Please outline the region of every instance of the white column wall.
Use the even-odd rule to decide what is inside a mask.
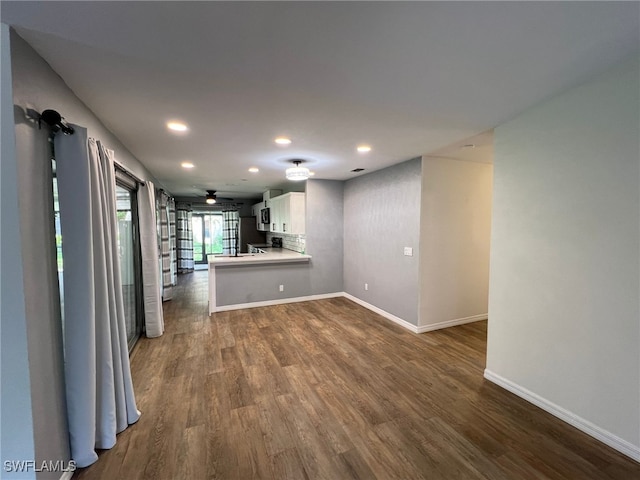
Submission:
[[[639,61],[636,57],[592,81],[572,89],[533,108],[495,129],[495,151],[487,367],[486,376],[535,401],[640,461],[640,105]]]

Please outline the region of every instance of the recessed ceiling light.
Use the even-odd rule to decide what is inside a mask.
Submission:
[[[181,166],[186,169],[190,169],[194,168],[194,164],[190,162],[183,162],[182,161]]]
[[[259,168],[255,167],[251,167],[247,170],[252,173],[257,173],[259,172]]]
[[[371,147],[368,145],[361,145],[357,146],[357,151],[361,153],[366,153],[371,151]]]
[[[186,124],[179,122],[171,121],[173,122],[167,122],[167,128],[168,128],[173,131],[180,132],[184,132],[188,130],[188,126]]]
[[[289,138],[285,137],[278,137],[273,141],[277,144],[282,145],[288,145],[292,143],[292,142]]]
[[[476,145],[474,144],[466,144],[461,148],[466,149],[471,149],[476,147]]]

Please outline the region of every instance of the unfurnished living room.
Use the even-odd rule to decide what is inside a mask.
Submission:
[[[0,1],[1,106],[0,235],[0,477],[4,479],[475,479],[626,480],[640,477],[640,2],[166,1],[117,2]]]

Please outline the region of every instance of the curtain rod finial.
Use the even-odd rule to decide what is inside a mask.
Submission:
[[[48,124],[52,131],[56,133],[59,131],[66,135],[70,135],[74,133],[74,128],[67,124],[64,120],[62,116],[55,110],[47,109],[42,112],[39,119]]]

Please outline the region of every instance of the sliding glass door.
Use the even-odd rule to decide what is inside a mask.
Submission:
[[[116,198],[118,229],[118,255],[121,271],[122,288],[127,338],[130,351],[142,332],[144,316],[142,306],[142,284],[140,254],[140,247],[138,237],[137,184],[126,178],[122,179],[116,174],[117,179],[116,188]],[[64,289],[63,276],[64,262],[62,254],[62,237],[60,213],[58,199],[58,190],[56,162],[52,159],[56,256],[57,260],[62,326],[64,332]]]
[[[194,263],[199,264],[203,264],[207,263],[207,255],[214,254],[223,254],[222,242],[223,220],[221,213],[210,214],[194,212],[192,216],[193,246]]]
[[[141,297],[140,250],[138,239],[138,224],[136,191],[118,183],[116,187],[117,216],[118,220],[118,254],[120,263],[127,338],[130,351],[142,332],[143,319]]]

